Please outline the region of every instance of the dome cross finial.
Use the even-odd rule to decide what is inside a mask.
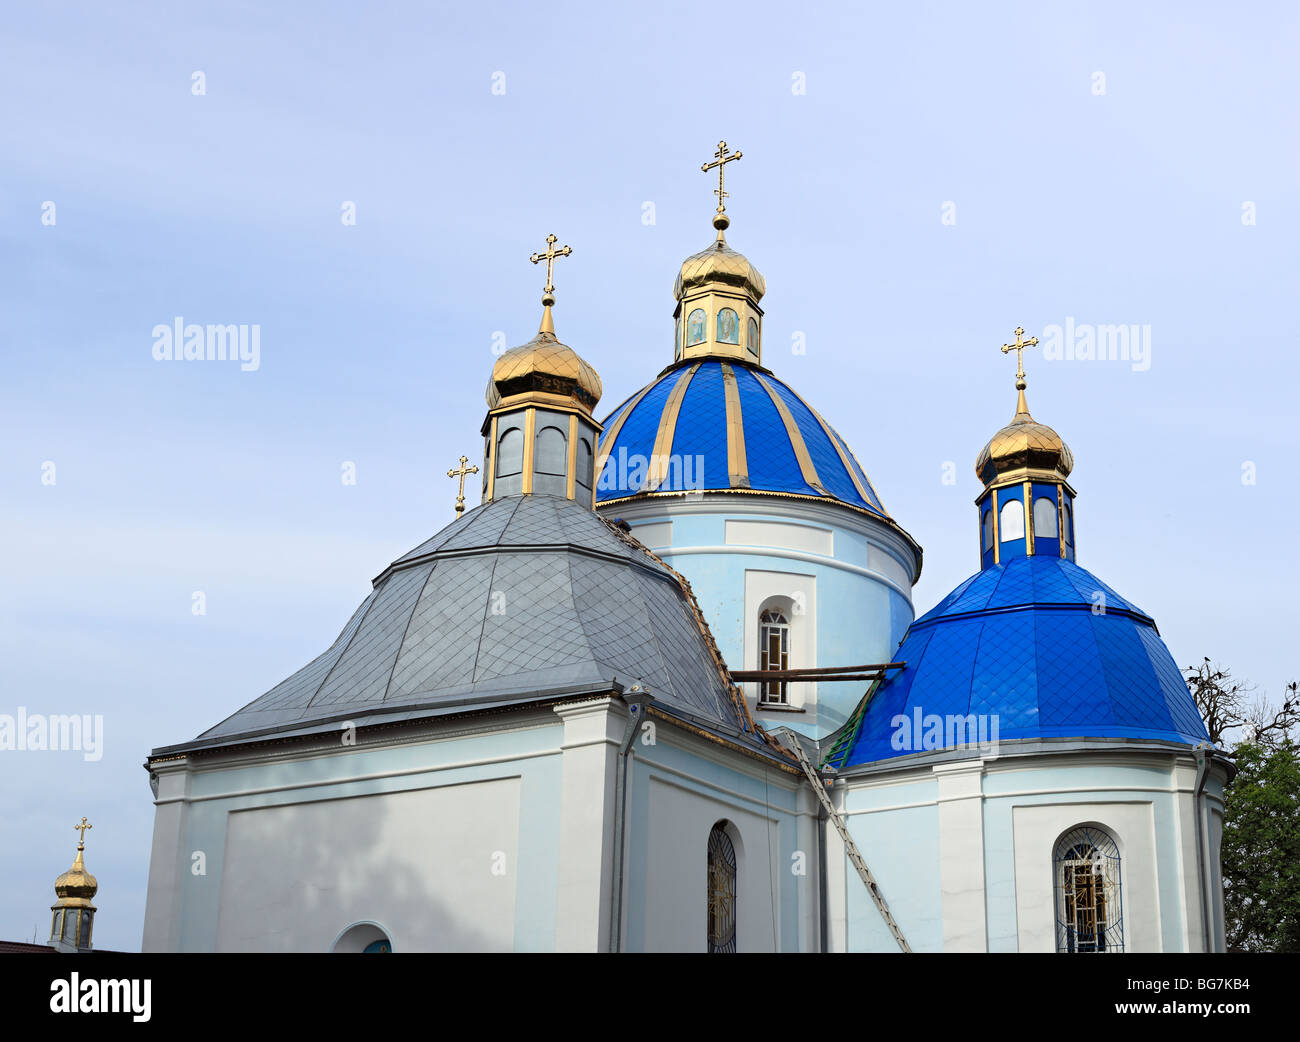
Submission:
[[[1023,392],[1026,385],[1025,380],[1025,373],[1023,367],[1023,350],[1027,347],[1035,346],[1039,343],[1037,337],[1032,337],[1027,340],[1022,340],[1024,329],[1018,326],[1014,331],[1016,339],[1013,344],[1002,344],[1001,351],[1005,354],[1013,350],[1017,351],[1017,388]]]
[[[720,141],[714,155],[714,162],[703,164],[701,170],[706,173],[715,168],[718,170],[719,186],[713,193],[718,196],[718,205],[713,222],[720,234],[724,231],[729,224],[729,220],[725,215],[725,198],[730,194],[725,191],[725,163],[742,159],[743,153],[738,150],[733,153],[729,153],[726,141]]]
[[[87,817],[83,816],[80,823],[74,826],[74,830],[80,831],[78,849],[84,849],[84,834],[86,830],[93,828],[93,824],[88,823]]]
[[[470,474],[477,474],[480,469],[476,466],[468,466],[468,456],[462,455],[459,460],[458,467],[447,470],[448,478],[459,478],[458,494],[455,507],[458,519],[465,509],[465,500],[464,493],[465,477]]]
[[[555,333],[550,309],[554,303],[553,266],[555,259],[571,255],[572,251],[570,246],[566,245],[557,250],[554,245],[558,240],[556,235],[550,234],[546,238],[547,250],[530,255],[530,261],[536,265],[545,259],[547,266],[547,278],[542,299],[545,311],[539,332]]]

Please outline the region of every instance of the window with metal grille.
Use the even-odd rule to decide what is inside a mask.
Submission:
[[[709,953],[736,953],[737,889],[737,861],[734,847],[723,822],[718,822],[709,834],[707,860],[708,911],[707,940]]]
[[[1105,831],[1094,826],[1081,826],[1070,831],[1058,841],[1054,855],[1057,927],[1057,951],[1065,953],[1106,952],[1122,952],[1124,948],[1120,854],[1114,839]]]
[[[770,609],[760,613],[760,670],[782,671],[788,669],[789,651],[789,621],[780,610]],[[760,700],[764,702],[786,704],[788,700],[787,682],[774,680],[760,683]]]

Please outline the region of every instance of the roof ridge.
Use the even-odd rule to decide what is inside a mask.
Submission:
[[[413,603],[411,612],[407,617],[400,640],[397,645],[392,665],[380,701],[386,703],[396,667],[402,656],[402,652],[411,623],[418,611],[421,600],[432,576],[437,569],[439,561],[435,559],[432,563],[427,574]]]
[[[339,664],[342,660],[364,626],[365,622],[374,606],[378,602],[380,590],[376,586],[368,598],[369,602],[362,617],[342,650],[302,708],[304,712],[310,709]],[[387,578],[383,585],[387,585]]]
[[[706,647],[718,668],[726,690],[740,718],[743,728],[760,737],[763,742],[778,750],[788,758],[795,759],[794,754],[774,740],[753,718],[738,685],[733,682],[728,668],[688,580],[633,536],[601,515],[595,515],[624,542],[643,553],[662,566],[677,583],[683,594]]]

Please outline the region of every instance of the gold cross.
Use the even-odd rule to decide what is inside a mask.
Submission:
[[[464,483],[466,475],[478,473],[479,469],[477,466],[467,467],[468,457],[463,455],[460,459],[458,467],[450,469],[447,473],[448,478],[459,477],[459,489],[455,508],[458,519],[464,509]]]
[[[1022,340],[1024,329],[1020,326],[1014,331],[1016,339],[1014,344],[1002,344],[1001,351],[1005,354],[1013,350],[1017,351],[1017,387],[1023,390],[1025,385],[1025,373],[1023,369],[1023,350],[1027,347],[1036,346],[1039,342],[1035,336],[1027,340]]]
[[[84,832],[88,829],[94,828],[93,826],[87,822],[87,819],[84,815],[80,824],[74,825],[74,829],[80,832],[79,842],[79,847],[84,846]]]
[[[741,159],[743,154],[740,150],[729,154],[727,145],[725,141],[720,141],[715,156],[715,162],[703,164],[701,171],[706,172],[716,167],[719,175],[719,188],[713,192],[719,197],[717,212],[721,213],[725,211],[725,199],[728,195],[724,189],[724,179],[725,163]]]
[[[530,261],[535,264],[539,263],[545,258],[547,265],[547,281],[544,290],[543,304],[549,306],[554,303],[553,270],[553,263],[556,258],[568,256],[573,252],[567,244],[557,250],[554,245],[558,237],[551,233],[547,238],[547,249],[545,253],[535,253],[530,257]]]

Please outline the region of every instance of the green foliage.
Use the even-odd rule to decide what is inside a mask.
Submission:
[[[1242,741],[1234,750],[1238,773],[1225,791],[1225,815],[1222,839],[1222,863],[1227,941],[1230,950],[1300,952],[1300,749],[1288,739],[1267,745]]]

